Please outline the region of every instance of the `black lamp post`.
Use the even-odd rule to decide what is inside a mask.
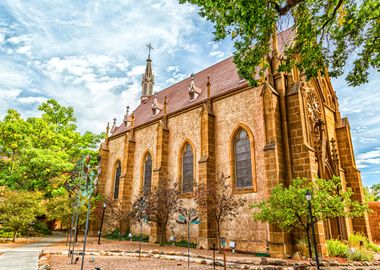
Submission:
[[[308,189],[305,196],[305,197],[308,203],[308,207],[309,213],[310,222],[312,230],[313,243],[314,247],[315,254],[315,258],[317,270],[321,269],[320,268],[319,265],[319,261],[317,248],[317,244],[315,236],[314,224],[313,220],[311,202],[312,196],[310,191]]]
[[[103,205],[103,209],[102,216],[101,220],[100,229],[98,233],[98,244],[100,244],[101,234],[102,236],[102,230],[104,218],[106,206],[106,202],[104,202]]]

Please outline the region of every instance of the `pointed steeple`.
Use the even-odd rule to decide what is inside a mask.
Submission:
[[[153,94],[154,77],[152,69],[152,61],[150,57],[151,50],[153,49],[153,48],[149,42],[149,44],[145,46],[147,46],[149,50],[148,57],[147,59],[145,72],[142,77],[142,89],[141,102],[145,101],[147,98]]]

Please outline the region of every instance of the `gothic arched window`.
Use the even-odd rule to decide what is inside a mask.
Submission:
[[[182,192],[187,193],[187,192],[191,192],[193,191],[194,171],[194,156],[192,150],[192,149],[189,143],[187,143],[184,148],[182,155]]]
[[[147,195],[151,190],[152,171],[152,158],[150,153],[149,152],[146,156],[144,163],[144,167],[143,184],[143,189],[144,195]]]
[[[247,133],[245,129],[239,129],[235,136],[233,144],[235,166],[234,170],[235,176],[235,188],[248,188],[252,187],[253,180],[252,177],[252,164],[251,147],[251,143]]]
[[[119,160],[117,163],[116,173],[115,171],[114,191],[114,199],[118,199],[119,195],[120,178],[121,174],[121,164]]]

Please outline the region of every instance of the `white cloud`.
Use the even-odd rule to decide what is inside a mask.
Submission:
[[[214,56],[218,58],[221,58],[225,56],[224,52],[220,51],[211,51],[209,55],[212,56]]]
[[[357,157],[357,164],[360,169],[367,169],[369,173],[373,167],[373,166],[380,165],[380,147],[378,147],[373,150],[358,154]]]
[[[22,67],[11,65],[13,64],[6,61],[0,61],[0,92],[4,89],[16,89],[24,87],[29,85],[30,81],[30,79],[28,73]]]
[[[0,93],[0,100],[11,99],[13,99],[19,96],[19,95],[22,91],[18,89],[15,89],[11,90],[1,90]]]
[[[31,96],[27,97],[21,97],[17,99],[17,102],[23,104],[29,104],[27,105],[34,104],[39,104],[43,102],[48,100],[47,98],[43,97],[34,97]]]

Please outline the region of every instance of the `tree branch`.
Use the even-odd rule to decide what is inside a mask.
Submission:
[[[338,10],[341,6],[343,4],[343,0],[339,0],[338,4],[335,7],[333,11],[332,16],[325,21],[321,28],[321,30],[325,30],[324,29],[329,22],[334,18]]]
[[[279,15],[282,16],[286,14],[290,9],[294,7],[300,3],[304,1],[305,0],[288,0],[286,5],[282,7],[276,5],[276,9]]]

